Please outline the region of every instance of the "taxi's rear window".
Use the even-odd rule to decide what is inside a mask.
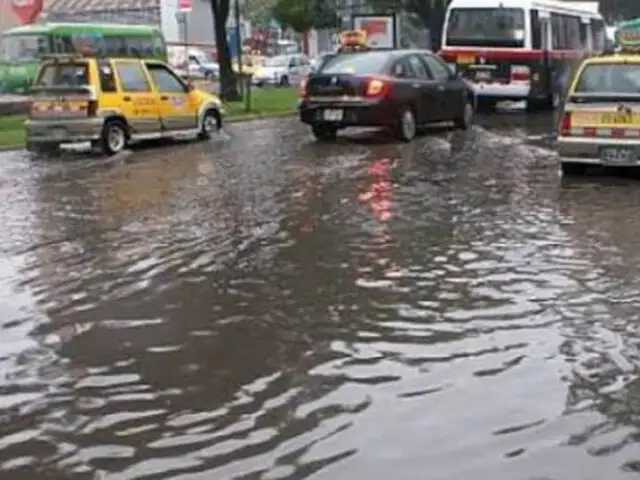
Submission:
[[[342,53],[326,59],[321,66],[319,73],[326,74],[349,74],[364,75],[381,73],[387,62],[388,54],[384,52],[359,52],[355,53]]]
[[[602,63],[587,65],[582,72],[575,88],[574,93],[604,93],[640,95],[640,63]]]
[[[42,68],[35,83],[36,86],[45,87],[72,86],[70,87],[85,86],[89,84],[89,76],[87,63],[81,62],[75,63],[57,63],[45,64]]]

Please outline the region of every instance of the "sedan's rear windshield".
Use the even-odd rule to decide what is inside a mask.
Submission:
[[[329,74],[349,74],[364,75],[381,73],[384,68],[388,58],[388,53],[379,51],[377,52],[363,52],[338,54],[325,60],[318,73]]]
[[[630,63],[626,64],[618,63],[609,63],[605,64],[592,64],[585,67],[578,80],[574,93],[609,93],[633,95],[640,95],[640,63]]]
[[[89,80],[88,67],[87,63],[81,62],[75,63],[47,64],[43,66],[35,83],[36,86],[45,87],[69,86],[74,87],[81,86],[85,86],[89,84]]]

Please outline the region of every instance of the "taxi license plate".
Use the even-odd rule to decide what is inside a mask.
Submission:
[[[630,148],[608,147],[603,147],[600,151],[600,158],[602,163],[608,165],[625,165],[637,163],[638,159],[636,151]]]
[[[457,62],[460,64],[471,64],[475,62],[475,56],[473,55],[459,55],[457,58]]]
[[[341,109],[325,109],[323,113],[323,117],[325,121],[331,121],[335,122],[344,120],[343,119],[343,110]]]

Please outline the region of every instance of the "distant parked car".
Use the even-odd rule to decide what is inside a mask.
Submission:
[[[283,55],[271,57],[266,59],[263,65],[258,68],[255,72],[252,79],[252,83],[257,86],[270,85],[288,86],[294,84],[299,84],[301,80],[307,76],[311,70],[311,66],[310,62],[306,56],[299,54],[292,54],[290,55]]]

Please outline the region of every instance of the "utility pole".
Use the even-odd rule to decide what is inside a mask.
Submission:
[[[236,29],[236,35],[238,70],[238,76],[240,80],[241,95],[244,96],[245,90],[242,59],[242,37],[240,29],[240,15],[239,0],[234,0],[234,9]]]

